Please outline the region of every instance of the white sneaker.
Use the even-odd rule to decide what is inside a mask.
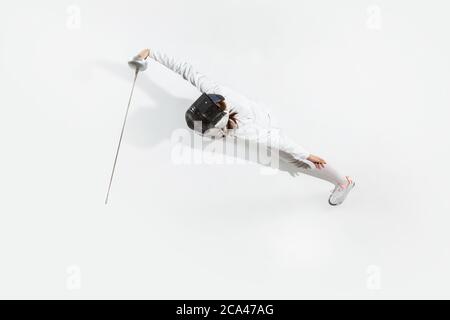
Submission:
[[[337,185],[330,196],[328,201],[330,205],[335,206],[342,204],[346,198],[352,188],[355,186],[355,182],[353,181],[348,177],[346,177],[348,182],[346,185]]]

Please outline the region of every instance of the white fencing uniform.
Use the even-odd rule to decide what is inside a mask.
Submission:
[[[268,146],[271,149],[276,149],[280,151],[280,157],[283,161],[293,164],[292,168],[286,170],[293,176],[300,172],[317,177],[335,184],[345,183],[345,177],[341,176],[327,164],[323,169],[319,170],[307,159],[310,153],[291,139],[279,128],[275,126],[267,109],[253,101],[229,88],[219,84],[194,69],[192,65],[186,62],[177,60],[161,51],[151,50],[150,57],[173,71],[179,74],[186,80],[199,89],[200,92],[208,94],[218,94],[223,96],[228,107],[237,113],[238,124],[238,128],[228,131],[227,135],[231,135],[236,137]]]

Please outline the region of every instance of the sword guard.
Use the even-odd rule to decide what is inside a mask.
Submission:
[[[134,56],[128,63],[128,64],[132,69],[136,69],[136,71],[144,71],[146,70],[148,65],[147,60],[143,60],[138,56]]]

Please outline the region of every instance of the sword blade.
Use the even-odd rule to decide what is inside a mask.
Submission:
[[[108,203],[109,197],[110,192],[114,175],[117,162],[120,149],[127,120],[128,115],[131,103],[135,85],[137,77],[139,71],[137,68],[136,70],[132,87],[127,107],[124,119],[118,144],[116,152],[113,166],[109,182],[108,190],[106,196],[105,201],[105,205]]]

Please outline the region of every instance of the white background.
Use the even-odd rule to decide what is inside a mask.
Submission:
[[[165,0],[139,1],[2,1],[0,7],[0,298],[262,298],[450,298],[449,213],[449,142],[450,26],[448,1],[372,0],[247,1]],[[176,165],[171,159],[173,130],[183,126],[185,110],[199,94],[192,86],[154,61],[139,78],[108,207],[103,202],[133,75],[125,61],[145,47],[159,49],[192,63],[201,72],[268,106],[296,141],[355,179],[357,186],[342,207],[330,207],[326,202],[331,185],[307,176],[292,178],[287,174],[262,175],[257,164],[223,165]]]

